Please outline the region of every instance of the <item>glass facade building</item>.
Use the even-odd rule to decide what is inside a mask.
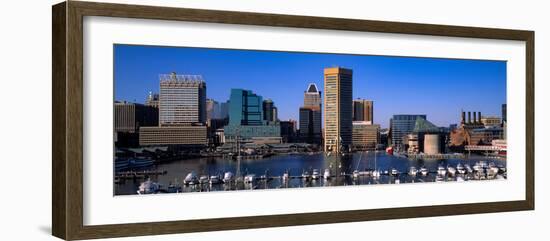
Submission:
[[[263,103],[263,98],[249,90],[237,89],[232,89],[231,92],[229,104],[229,125],[224,127],[224,131],[226,142],[233,142],[237,140],[245,141],[256,138],[271,138],[275,141],[281,141],[280,126],[277,122],[268,122],[264,120]]]
[[[402,148],[403,142],[403,137],[413,132],[415,128],[417,118],[421,118],[426,119],[426,115],[394,115],[390,121],[392,136],[392,146],[398,148]]]

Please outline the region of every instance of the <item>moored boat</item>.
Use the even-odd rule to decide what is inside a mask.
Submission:
[[[226,172],[224,173],[223,182],[225,183],[229,183],[233,181],[234,177],[234,176],[232,172]]]
[[[187,174],[183,181],[184,185],[193,185],[198,184],[198,178],[195,172],[191,172]]]
[[[148,194],[157,193],[160,189],[160,185],[148,179],[147,181],[141,183],[138,189],[137,193],[140,194]]]
[[[420,172],[422,176],[426,176],[430,173],[429,172],[427,168],[423,166],[423,167],[420,168]]]
[[[414,177],[416,176],[418,171],[416,167],[415,166],[411,166],[409,169],[409,170],[408,174],[413,177]]]

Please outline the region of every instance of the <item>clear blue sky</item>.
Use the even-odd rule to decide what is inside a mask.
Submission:
[[[491,115],[500,116],[501,104],[506,103],[506,61],[468,60],[354,55],[238,50],[174,47],[114,45],[114,57],[115,99],[143,103],[149,91],[159,92],[159,74],[174,72],[181,74],[201,74],[207,83],[207,97],[222,102],[228,100],[231,88],[240,88],[252,90],[265,98],[272,98],[279,111],[279,120],[298,119],[298,111],[303,102],[303,94],[309,83],[314,82],[323,91],[323,71],[325,67],[339,66],[353,69],[353,97],[374,100],[374,122],[384,127],[388,127],[390,117],[394,114],[426,114],[428,120],[439,126],[446,126],[459,121],[461,108],[467,111],[481,111],[483,115]]]

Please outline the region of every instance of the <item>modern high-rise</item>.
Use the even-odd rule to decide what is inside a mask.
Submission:
[[[506,123],[507,121],[507,104],[502,104],[501,109],[501,118],[503,123]]]
[[[373,101],[371,100],[357,99],[353,101],[353,121],[364,121],[369,122],[373,125]]]
[[[222,102],[220,105],[220,118],[223,119],[228,118],[229,116],[229,108],[230,102],[228,101],[226,102]]]
[[[239,140],[242,142],[271,143],[281,143],[280,126],[277,122],[271,122],[264,120],[263,103],[263,98],[249,90],[237,89],[232,89],[230,97],[229,116],[229,125],[225,126],[224,129],[225,140],[230,143]]]
[[[219,119],[220,117],[220,106],[218,102],[212,99],[206,99],[206,117],[207,121],[211,120],[212,119]]]
[[[399,148],[403,148],[402,143],[403,145],[403,137],[413,132],[415,127],[416,121],[418,118],[422,118],[426,121],[426,115],[394,115],[390,121],[391,134],[392,146]]]
[[[321,97],[321,93],[318,89],[315,83],[310,83],[307,89],[304,93],[304,102],[303,106],[306,107],[320,107],[322,103]]]
[[[270,99],[265,99],[262,104],[263,116],[263,120],[271,122],[273,122],[277,120],[276,118],[277,112],[276,114],[277,111],[273,101]]]
[[[164,74],[160,75],[159,116],[159,121],[161,126],[181,125],[185,125],[201,123],[206,123],[206,84],[200,75],[177,75],[175,72],[170,74]]]
[[[325,95],[324,100],[324,148],[325,152],[340,152],[349,150],[352,143],[352,129],[353,131],[352,116],[353,111],[352,108],[352,70],[339,67],[324,68],[324,91]]]
[[[321,93],[317,87],[314,83],[310,83],[307,89],[304,93],[304,105],[299,110],[299,122],[300,136],[302,140],[308,143],[321,143],[321,131],[322,125],[321,106]]]

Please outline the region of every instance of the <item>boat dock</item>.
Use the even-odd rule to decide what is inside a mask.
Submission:
[[[125,179],[143,179],[152,176],[164,175],[168,172],[164,170],[163,171],[153,170],[145,170],[143,171],[132,171],[116,172],[115,175],[115,179],[120,179],[118,180]]]

